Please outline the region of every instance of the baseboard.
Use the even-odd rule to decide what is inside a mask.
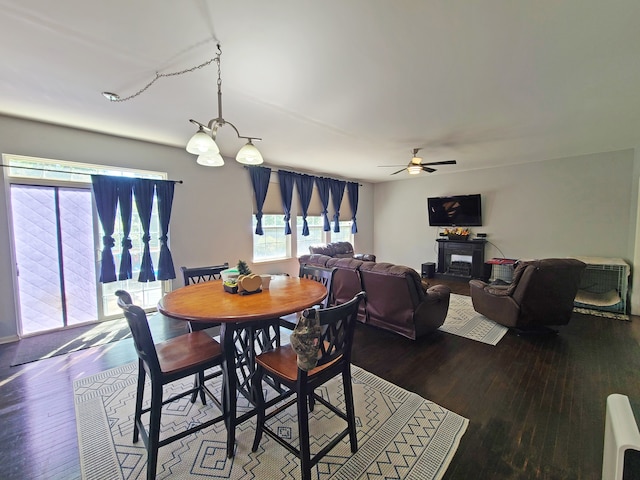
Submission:
[[[12,335],[14,336],[4,337],[0,337],[0,344],[11,343],[17,341],[21,339],[16,335]]]

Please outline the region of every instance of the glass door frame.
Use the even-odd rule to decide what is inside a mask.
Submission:
[[[11,199],[11,184],[19,185],[84,189],[91,190],[92,186],[91,182],[46,178],[34,178],[10,174],[11,167],[6,169],[4,173],[5,196],[11,257],[13,293],[16,316],[15,321],[17,334],[20,339],[39,334],[35,333],[23,334],[21,305],[20,304],[20,291],[18,281],[18,271],[15,240],[13,209]],[[68,169],[61,168],[59,174],[69,174],[68,168],[91,168],[106,172],[105,174],[124,175],[141,178],[166,178],[166,173],[119,167],[91,164],[69,161],[60,161],[49,159],[9,154],[2,154],[3,163],[9,166],[13,160],[39,163],[43,167],[33,169],[56,174],[54,170],[45,168],[49,164],[54,168],[60,164]],[[48,332],[122,318],[122,314],[118,312],[107,316],[104,309],[102,285],[96,277],[97,317],[95,321],[74,324],[66,327],[62,326],[57,329],[47,330]],[[92,203],[92,221],[95,255],[94,259],[96,266],[95,275],[99,277],[101,227],[94,200]],[[167,281],[159,281],[162,295],[172,290],[172,280]],[[147,312],[156,311],[155,305],[144,308]],[[14,168],[22,168],[17,164]],[[81,176],[89,173],[80,173]]]

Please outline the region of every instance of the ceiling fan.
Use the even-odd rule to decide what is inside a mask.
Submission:
[[[434,172],[437,170],[429,167],[435,165],[448,165],[457,164],[456,160],[439,161],[433,162],[429,162],[423,163],[422,158],[417,156],[417,154],[422,148],[413,148],[413,157],[410,161],[407,166],[391,174],[394,175],[406,170],[411,174],[414,175],[418,174],[423,171],[430,173]],[[397,167],[402,165],[383,165],[382,167]]]

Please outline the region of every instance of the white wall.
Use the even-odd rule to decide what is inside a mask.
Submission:
[[[248,261],[254,273],[275,273],[284,272],[296,276],[298,269],[298,260],[252,265],[252,237],[251,222],[253,195],[248,172],[233,159],[226,159],[226,165],[220,168],[208,168],[197,165],[194,157],[181,148],[176,148],[18,119],[0,116],[0,152],[13,154],[167,172],[170,179],[185,181],[182,185],[177,185],[171,219],[170,246],[176,270],[182,265],[194,266],[227,262],[234,264],[240,259]],[[6,183],[2,181],[0,188],[0,342],[14,338],[17,333],[16,324],[14,281],[14,270],[12,265],[9,236]],[[373,252],[373,187],[369,184],[361,184],[357,220],[359,231],[355,240],[355,247],[358,251]],[[182,286],[182,280],[176,279],[174,286]]]
[[[421,176],[417,179],[376,184],[374,195],[375,221],[374,233],[375,249],[379,260],[407,265],[419,270],[422,262],[437,262],[436,240],[439,228],[428,226],[426,202],[429,196],[482,193],[483,227],[472,227],[472,232],[486,232],[490,242],[485,249],[485,257],[530,258],[586,256],[621,257],[631,264],[635,254],[638,178],[637,158],[633,149],[489,169]],[[636,300],[632,305],[634,312],[640,311]]]

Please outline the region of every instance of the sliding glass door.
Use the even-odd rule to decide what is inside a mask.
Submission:
[[[119,289],[127,290],[133,296],[135,303],[148,310],[154,309],[170,282],[137,282],[143,248],[144,233],[134,201],[130,234],[131,248],[130,253],[133,259],[133,278],[104,284],[97,282],[103,233],[99,223],[93,201],[91,174],[159,179],[167,177],[164,173],[111,167],[3,154],[4,163],[9,164],[10,204],[13,232],[13,243],[17,268],[18,332],[21,336],[92,322],[122,317],[122,311],[117,305],[114,292]],[[157,200],[154,196],[150,229],[150,248],[153,266],[157,267],[160,248],[160,231]],[[116,216],[113,254],[117,272],[120,262],[123,234],[119,209]]]
[[[96,261],[91,190],[86,188],[73,188],[11,184],[11,198],[15,252],[17,263],[21,335],[25,335],[97,320],[100,316],[98,309],[96,278]]]

